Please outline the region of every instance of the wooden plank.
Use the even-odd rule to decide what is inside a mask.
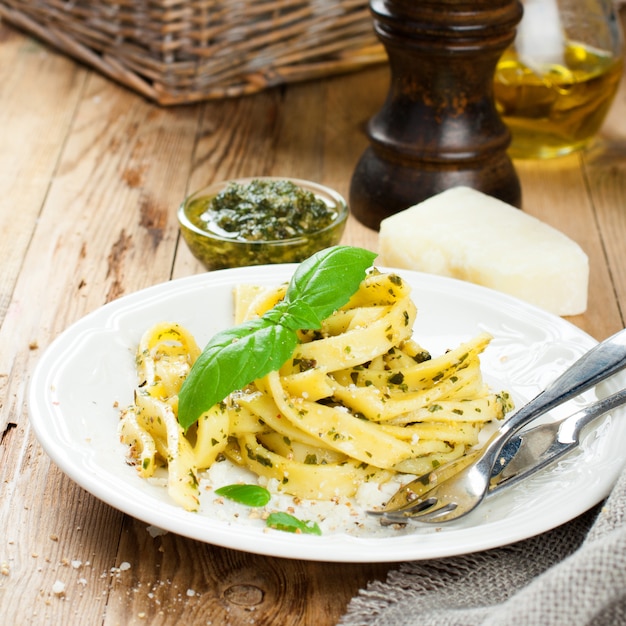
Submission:
[[[110,582],[108,573],[113,565],[121,520],[121,514],[85,493],[53,466],[30,435],[20,426],[11,441],[4,441],[11,453],[1,461],[5,468],[14,470],[11,476],[4,475],[0,513],[3,530],[2,560],[7,569],[4,588],[1,596],[3,621],[8,624],[72,624],[79,614],[81,624],[101,624],[106,607]]]
[[[163,110],[94,74],[90,74],[62,154],[51,184],[29,246],[0,335],[1,371],[7,371],[7,392],[1,411],[3,423],[16,424],[4,433],[7,455],[0,466],[1,479],[2,527],[14,529],[7,557],[12,585],[21,592],[3,600],[3,619],[16,624],[30,623],[36,610],[36,623],[70,623],[78,614],[82,623],[100,623],[115,580],[106,574],[114,570],[123,516],[83,491],[61,473],[42,452],[30,433],[24,406],[28,376],[41,350],[62,330],[84,314],[121,295],[169,278],[177,239],[175,208],[186,187],[199,112],[197,107]],[[62,594],[54,594],[56,580],[66,586]],[[29,554],[41,555],[41,567],[33,567],[34,558]],[[32,307],[34,292],[43,306]],[[63,492],[63,509],[55,509]],[[74,568],[70,561],[91,564]],[[25,511],[20,502],[32,503]],[[25,150],[31,150],[27,134]]]
[[[277,118],[281,103],[281,90],[275,89],[253,96],[234,100],[212,101],[202,105],[202,114],[194,154],[193,164],[186,191],[191,194],[214,182],[240,177],[259,176],[274,174],[274,153],[277,130]],[[181,237],[173,271],[173,278],[204,272],[204,268],[191,254]]]
[[[362,154],[369,145],[366,133],[366,127],[369,121],[381,108],[386,98],[389,84],[389,71],[387,66],[373,68],[362,74],[354,74],[343,79],[341,83],[334,79],[326,84],[326,121],[324,125],[325,145],[323,180],[329,186],[337,190],[349,201],[350,184],[354,170]],[[351,215],[348,230],[341,243],[349,245],[361,246],[374,251],[378,251],[378,232],[366,227]]]
[[[626,326],[626,265],[623,260],[626,243],[623,236],[626,231],[626,67],[625,67],[619,89],[599,136],[589,149],[583,156],[584,167],[600,233],[602,237],[604,251],[621,315],[621,327]],[[626,27],[626,6],[622,5],[620,13],[623,27]]]
[[[384,576],[388,568],[385,564],[345,564],[308,562],[267,557],[221,548],[182,538],[171,533],[154,536],[147,532],[144,524],[127,519],[119,552],[131,567],[116,579],[116,584],[108,603],[105,626],[148,623],[152,625],[199,624],[242,624],[300,626],[330,626],[336,624],[345,610],[347,600],[369,581]]]
[[[4,23],[0,23],[0,86],[0,184],[3,190],[0,196],[0,235],[2,242],[0,249],[0,320],[4,317],[24,254],[28,245],[59,157],[79,97],[84,87],[85,70],[32,39],[25,37]]]
[[[626,152],[623,139],[617,142],[604,144],[604,150],[600,153],[591,152],[585,159],[586,170],[599,228],[602,237],[603,253],[607,262],[612,284],[620,311],[620,327],[626,326],[626,265],[623,260],[626,243],[624,236],[626,229]],[[610,300],[610,294],[605,291],[605,298]]]
[[[76,119],[31,242],[31,252],[23,261],[22,278],[7,314],[0,338],[0,372],[12,372],[9,377],[23,391],[27,364],[14,362],[14,358],[24,359],[18,340],[42,348],[60,331],[83,314],[123,294],[169,278],[178,234],[175,211],[186,186],[197,122],[198,109],[193,107],[175,110],[161,109],[93,74],[76,115]],[[24,311],[21,305],[34,291],[40,293],[46,308]],[[24,392],[8,390],[7,396],[21,401]],[[109,217],[106,221],[91,218],[98,212]],[[13,404],[5,403],[4,409],[11,411]]]

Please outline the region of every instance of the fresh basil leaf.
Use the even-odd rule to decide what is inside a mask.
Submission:
[[[296,334],[283,326],[274,324],[263,318],[258,318],[224,331],[214,336],[192,367],[179,392],[178,420],[182,427],[187,429],[206,411],[221,401],[233,391],[244,387],[253,381],[281,367],[293,352],[298,342]]]
[[[248,506],[261,507],[267,504],[271,498],[269,491],[261,486],[248,484],[234,484],[221,487],[215,490],[216,494]]]
[[[285,295],[285,299],[291,318],[297,320],[298,329],[315,329],[320,327],[322,321],[346,303],[358,288],[364,277],[366,270],[371,266],[376,254],[365,249],[347,246],[335,246],[318,252],[300,264],[294,274]]]
[[[290,282],[284,299],[261,317],[219,333],[210,341],[191,369],[179,392],[178,420],[185,430],[196,422],[203,413],[235,391],[279,368],[288,360],[298,343],[297,330],[318,329],[324,319],[346,303],[357,290],[376,254],[365,249],[346,246],[336,246],[316,253],[298,266]]]
[[[269,515],[266,521],[266,525],[271,528],[287,532],[321,535],[321,531],[317,523],[309,520],[301,520],[287,513],[281,512],[277,512]]]

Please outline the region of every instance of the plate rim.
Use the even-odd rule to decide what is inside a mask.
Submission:
[[[278,531],[263,532],[263,542],[259,542],[259,529],[252,533],[242,532],[242,527],[185,511],[174,505],[146,512],[136,500],[118,495],[117,504],[112,503],[108,484],[94,483],[63,449],[62,441],[49,438],[51,427],[42,416],[42,402],[55,378],[51,366],[58,355],[67,353],[73,344],[80,341],[83,334],[93,332],[92,324],[102,318],[108,321],[105,327],[115,328],[116,314],[135,303],[144,303],[158,297],[162,291],[170,293],[226,284],[235,284],[244,277],[268,279],[267,273],[276,281],[288,278],[298,264],[278,264],[218,270],[165,281],[125,295],[88,313],[70,325],[51,342],[39,359],[32,374],[27,393],[29,420],[39,443],[53,462],[80,487],[114,508],[146,523],[189,538],[227,548],[265,555],[306,560],[341,562],[394,562],[447,557],[494,548],[534,536],[567,522],[604,499],[617,478],[617,470],[592,494],[587,494],[583,501],[569,510],[563,510],[550,523],[518,532],[503,544],[498,534],[490,534],[493,524],[488,521],[462,530],[468,541],[462,546],[450,541],[448,546],[438,543],[434,548],[427,545],[430,534],[417,533],[392,537],[355,537],[340,533],[318,537],[285,533]],[[523,312],[531,318],[548,319],[586,342],[588,348],[598,343],[593,337],[567,320],[514,297],[482,286],[452,278],[403,269],[380,266],[381,271],[393,271],[423,283],[431,289],[456,296],[470,294],[480,301],[496,299],[501,305]],[[207,537],[197,523],[201,519],[204,530],[219,531],[220,537]]]

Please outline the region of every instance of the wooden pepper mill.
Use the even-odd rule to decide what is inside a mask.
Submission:
[[[386,49],[391,70],[391,86],[385,103],[379,113],[370,120],[367,133],[371,144],[361,157],[353,175],[350,192],[351,210],[360,222],[377,230],[382,219],[453,186],[467,185],[519,207],[521,202],[520,184],[511,160],[506,153],[511,135],[496,111],[493,95],[493,82],[496,65],[502,53],[514,40],[516,27],[522,16],[522,5],[516,0],[370,0],[376,33]]]

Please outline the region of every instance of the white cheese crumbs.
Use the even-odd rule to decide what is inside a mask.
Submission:
[[[573,315],[583,313],[587,306],[589,271],[588,258],[580,246],[557,229],[506,203],[468,187],[454,187],[384,220],[380,226],[378,263],[384,265],[452,277],[485,286],[516,297],[558,315]]]
[[[130,569],[131,568],[131,564],[125,561],[120,564],[119,569],[121,571],[126,571]]]
[[[52,587],[52,591],[54,595],[59,596],[63,596],[65,593],[65,583],[59,580],[56,580]]]
[[[193,589],[189,589],[186,591],[186,595],[189,597],[192,597],[196,595],[196,593]]]
[[[270,513],[278,511],[289,512],[299,519],[313,521],[318,524],[323,534],[343,533],[353,536],[382,537],[415,532],[410,526],[401,530],[381,525],[378,517],[365,515],[364,510],[379,509],[399,487],[414,476],[407,475],[393,479],[380,485],[377,481],[362,484],[353,498],[338,496],[331,500],[296,498],[281,491],[281,484],[274,478],[258,477],[247,470],[237,466],[226,460],[216,463],[200,474],[200,483],[201,493],[206,494],[207,498],[201,498],[201,513],[213,519],[244,526],[255,527],[267,532],[266,521]],[[272,496],[270,502],[265,507],[247,507],[223,497],[218,506],[211,494],[214,489],[225,485],[238,483],[258,484],[267,488]]]

